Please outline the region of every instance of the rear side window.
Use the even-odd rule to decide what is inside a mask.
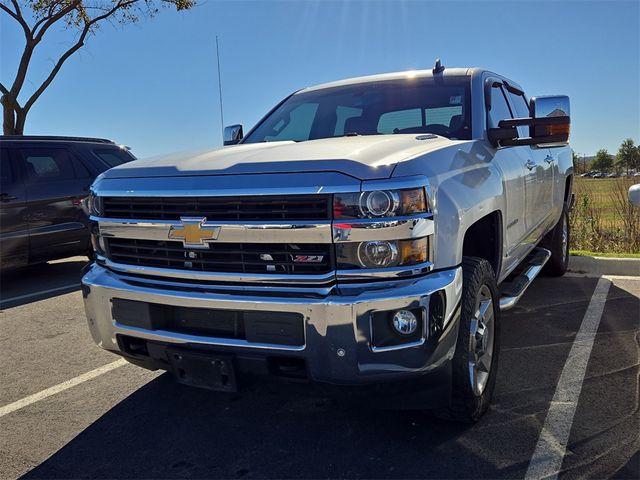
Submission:
[[[453,130],[457,129],[463,122],[463,116],[462,105],[457,106],[430,108],[426,109],[426,125],[441,125],[445,127],[450,128]]]
[[[513,118],[504,94],[502,87],[498,85],[491,88],[491,108],[488,114],[488,128],[497,128],[499,121]]]
[[[388,112],[381,115],[378,122],[377,133],[386,134],[398,133],[408,129],[416,129],[422,127],[422,112],[420,108],[411,109]]]
[[[134,158],[128,153],[124,151],[119,148],[113,148],[109,149],[94,149],[93,154],[99,158],[104,163],[109,167],[114,167],[133,160]]]
[[[353,118],[360,118],[362,114],[362,108],[336,106],[336,124],[334,132],[334,136],[341,136],[351,132],[345,132],[345,125],[348,125],[349,120]]]
[[[27,179],[34,181],[58,181],[74,179],[82,175],[77,175],[74,168],[74,161],[69,152],[63,149],[33,148],[21,149],[22,158],[24,159]]]

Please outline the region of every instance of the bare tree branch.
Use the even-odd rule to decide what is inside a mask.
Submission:
[[[9,92],[9,91],[1,82],[0,85],[0,92],[4,94],[8,94]]]
[[[66,60],[84,45],[85,38],[91,30],[92,26],[101,21],[106,19],[122,8],[135,3],[140,0],[128,0],[124,1],[120,1],[113,7],[105,13],[93,18],[86,23],[76,43],[63,54],[56,63],[49,75],[40,86],[27,101],[23,107],[25,111],[29,111],[33,104],[46,89],[53,80]]]
[[[4,10],[7,13],[19,23],[23,29],[26,35],[30,35],[30,30],[28,25],[22,16],[20,9],[16,2],[13,0],[12,1],[16,10],[16,12],[13,11],[8,7],[2,3],[0,3],[0,9]]]

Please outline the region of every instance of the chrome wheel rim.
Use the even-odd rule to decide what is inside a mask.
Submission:
[[[562,234],[562,256],[563,264],[565,260],[566,260],[568,248],[568,227],[566,219],[566,217],[563,213]]]
[[[475,395],[480,396],[484,391],[488,382],[491,370],[494,347],[494,335],[495,327],[493,302],[490,289],[487,285],[482,285],[478,293],[473,316],[470,323],[469,348],[469,362],[468,366],[470,383]]]

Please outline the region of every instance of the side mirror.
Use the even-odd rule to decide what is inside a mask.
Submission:
[[[530,108],[534,123],[530,127],[530,137],[536,140],[537,145],[543,144],[546,146],[563,146],[568,144],[570,129],[570,101],[568,96],[545,96],[541,97],[533,97],[530,101]]]
[[[640,184],[637,184],[630,187],[628,193],[628,198],[630,203],[638,207],[640,207]]]
[[[499,121],[498,128],[488,129],[489,140],[495,145],[505,146],[532,145],[551,147],[563,146],[568,144],[570,128],[570,102],[568,96],[544,96],[530,98],[530,118],[519,118]],[[529,126],[529,138],[517,138],[517,126]]]
[[[223,142],[224,146],[237,144],[243,137],[243,126],[240,124],[235,124],[237,125],[226,126],[224,130],[223,138]]]

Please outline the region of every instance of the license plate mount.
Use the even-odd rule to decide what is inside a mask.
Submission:
[[[203,354],[186,353],[178,350],[170,350],[167,352],[171,364],[174,376],[178,382],[187,385],[216,391],[231,392],[237,392],[237,385],[232,357],[223,355],[215,354],[211,355]]]

